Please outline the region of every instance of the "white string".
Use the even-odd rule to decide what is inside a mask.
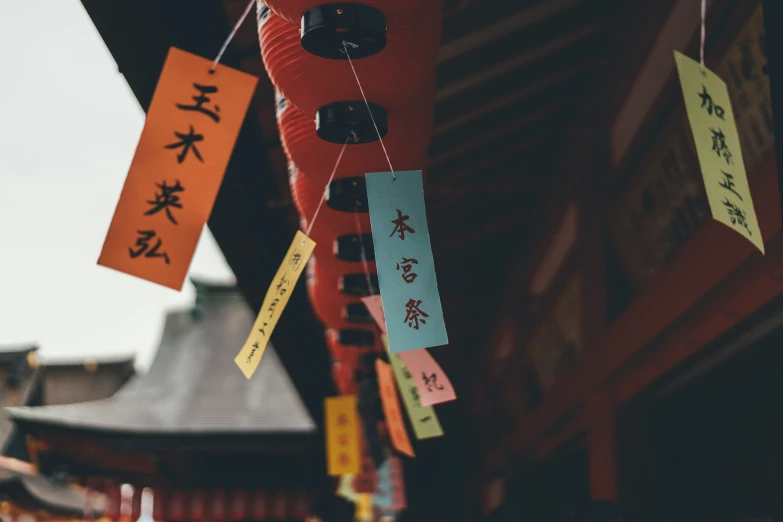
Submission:
[[[343,52],[345,53],[360,90],[369,114],[379,139],[381,145],[393,176],[393,182],[397,179],[384,143],[371,110],[366,96],[347,50],[347,43],[343,40]]]
[[[359,237],[360,251],[360,258],[362,263],[368,286],[368,291],[371,296],[376,294],[371,283],[371,279],[368,262],[367,263],[366,252],[364,246],[362,228],[360,222],[358,207],[358,202],[355,208],[355,220],[357,231]]]
[[[326,198],[326,194],[333,179],[345,151],[347,145],[351,138],[348,137],[342,147],[332,172],[327,182],[318,205],[311,219],[306,232],[306,236],[309,236],[322,206]],[[302,245],[305,241],[303,238]]]
[[[254,4],[256,3],[256,0],[251,0],[244,12],[235,25],[233,29],[219,51],[213,63],[209,73],[214,73],[219,62],[226,50],[232,40],[247,17]]]
[[[706,0],[701,0],[701,27],[700,50],[700,60],[701,68],[704,69],[705,67],[705,51],[706,29]]]

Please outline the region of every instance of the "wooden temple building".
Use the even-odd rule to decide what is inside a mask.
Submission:
[[[135,374],[134,357],[80,361],[40,362],[36,346],[9,346],[0,348],[0,398],[3,408],[63,404],[109,398]],[[61,474],[48,475],[40,473],[34,464],[37,460],[35,441],[18,430],[3,410],[0,416],[0,504],[0,516],[16,519],[25,514],[39,520],[65,518],[82,518],[90,501],[90,491],[71,484],[68,477]],[[102,505],[99,499],[92,499],[92,515],[101,515]]]
[[[136,376],[109,398],[71,404],[7,408],[17,428],[34,441],[35,459],[42,474],[62,474],[106,496],[104,516],[116,521],[125,516],[138,519],[143,489],[148,488],[154,492],[154,516],[156,520],[189,521],[203,520],[218,521],[304,520],[313,501],[329,489],[323,473],[323,444],[317,428],[272,346],[267,349],[257,378],[247,381],[227,355],[243,342],[255,319],[240,293],[232,286],[197,283],[197,298],[194,308],[168,313],[156,358],[146,374]],[[121,497],[121,485],[131,494]],[[123,500],[129,512],[122,512]]]
[[[436,73],[434,119],[425,190],[434,258],[450,345],[431,350],[456,387],[458,401],[436,407],[446,437],[414,442],[416,459],[404,459],[409,520],[560,520],[570,506],[592,500],[616,501],[637,520],[770,520],[783,516],[783,380],[779,379],[782,334],[783,248],[778,158],[783,127],[783,4],[778,0],[707,0],[704,62],[727,82],[737,120],[749,182],[766,249],[764,256],[730,229],[711,219],[673,58],[673,49],[699,59],[701,2],[691,0],[449,0],[444,2],[442,40]],[[304,283],[296,287],[257,374],[247,382],[232,363],[299,223],[288,188],[288,169],[276,123],[274,89],[265,74],[255,24],[243,25],[221,62],[261,77],[208,224],[236,277],[238,289],[200,284],[197,308],[170,314],[154,367],[107,399],[72,405],[14,407],[9,412],[19,430],[33,438],[41,472],[61,471],[109,495],[108,517],[120,518],[118,486],[133,485],[127,516],[137,516],[142,487],[154,490],[156,520],[232,520],[303,519],[313,495],[330,490],[323,477],[323,398],[336,394],[324,332],[308,302]],[[81,0],[141,106],[147,109],[170,46],[212,58],[248,4],[247,0]]]

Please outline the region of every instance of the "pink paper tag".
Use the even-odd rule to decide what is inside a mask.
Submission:
[[[431,406],[456,399],[456,394],[452,385],[446,374],[426,349],[416,349],[418,350],[405,351],[398,354],[414,379],[419,392],[420,404],[424,406]]]
[[[383,333],[386,333],[386,326],[381,297],[380,295],[372,295],[370,296],[361,298],[362,302],[363,302]]]

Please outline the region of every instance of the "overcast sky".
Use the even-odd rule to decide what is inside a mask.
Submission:
[[[192,304],[193,290],[189,282],[181,293],[98,266],[96,262],[144,122],[144,114],[79,0],[0,0],[0,48],[4,49],[0,75],[0,345],[37,342],[45,359],[111,356],[136,353],[141,366],[148,365],[159,340],[164,311]],[[206,227],[191,267],[191,275],[217,281],[234,281],[233,275]]]

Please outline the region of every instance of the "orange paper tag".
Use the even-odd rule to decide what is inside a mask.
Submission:
[[[326,437],[327,447],[328,475],[335,476],[360,473],[359,423],[356,409],[357,403],[356,396],[339,396],[325,398]]]
[[[376,358],[376,370],[385,418],[393,447],[399,452],[410,457],[416,457],[407,433],[401,413],[399,402],[394,382],[393,372],[390,365]]]
[[[178,290],[182,287],[203,228],[210,214],[238,135],[257,83],[256,77],[222,65],[210,75],[211,61],[171,47],[147,115],[147,119],[99,258],[98,264]]]

